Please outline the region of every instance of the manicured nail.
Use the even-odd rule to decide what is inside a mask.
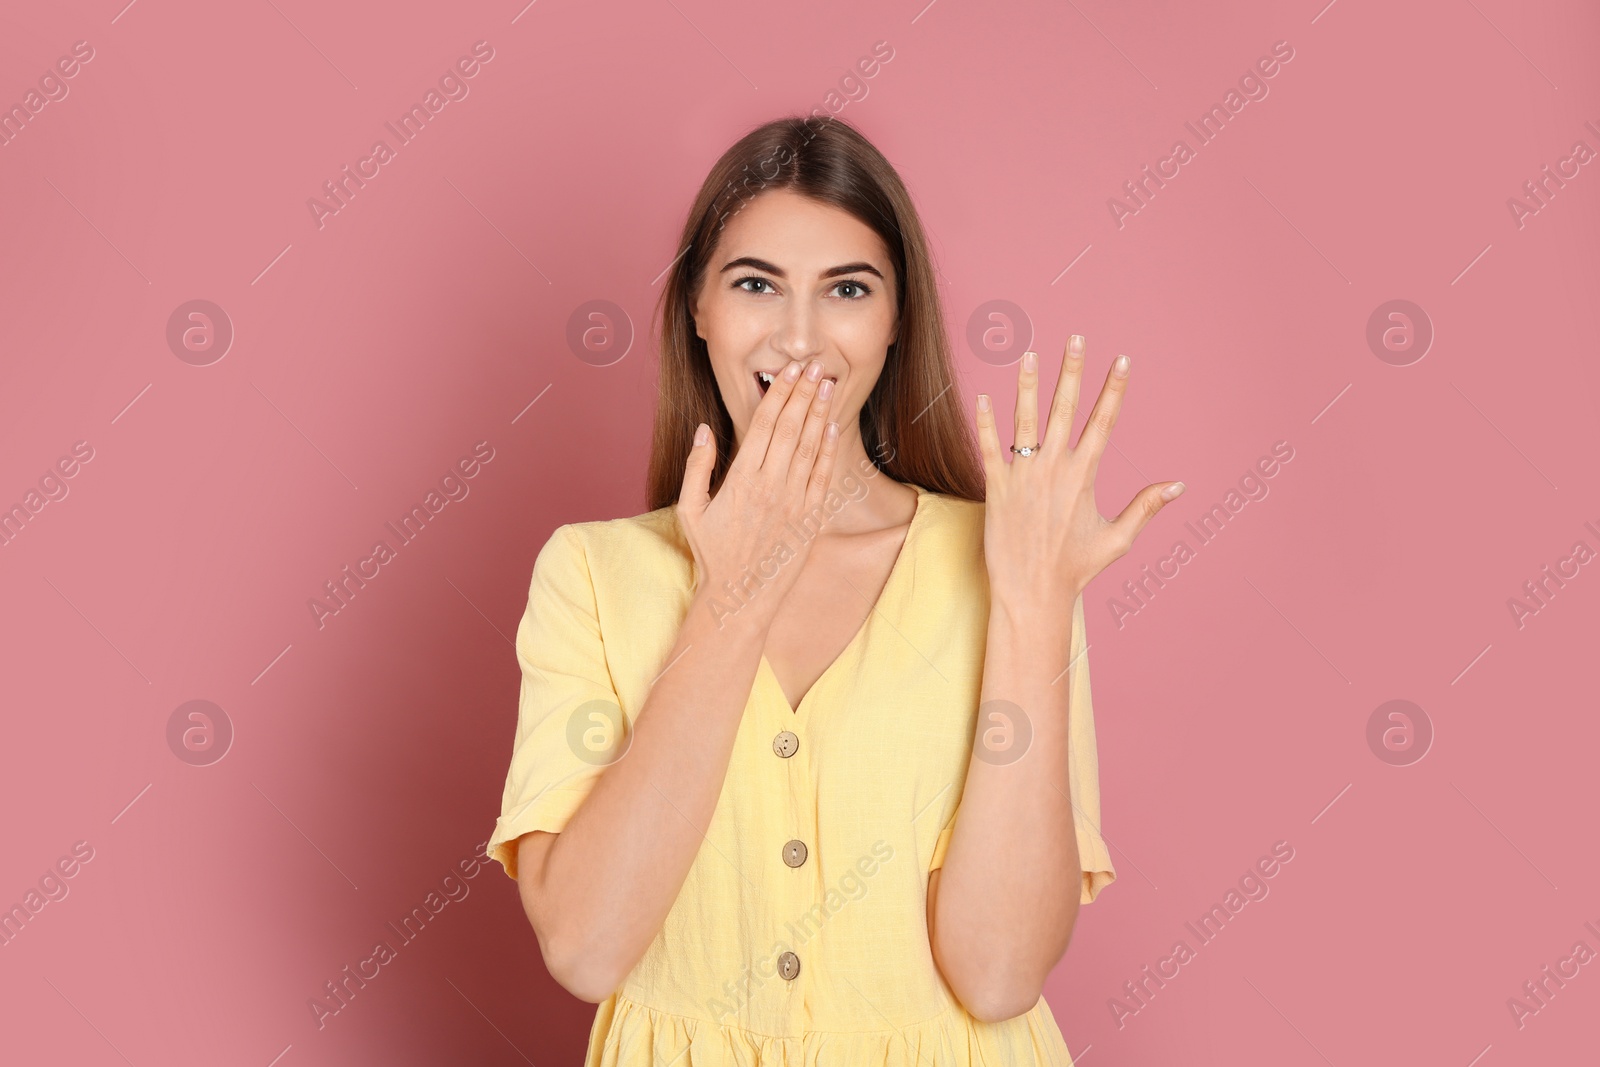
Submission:
[[[830,398],[834,383],[832,379],[824,379],[820,384],[818,388],[818,394],[819,398],[825,400]]]
[[[1130,360],[1126,355],[1119,355],[1113,365],[1113,373],[1118,377],[1125,377],[1129,374]]]
[[[709,427],[702,423],[698,425],[694,439],[694,445],[697,447],[703,446],[707,443],[709,436]]]
[[[1069,348],[1072,353],[1076,355],[1081,355],[1084,349],[1084,338],[1082,335],[1072,334],[1069,340]]]
[[[979,394],[977,398],[977,405],[979,410],[985,412],[989,411],[990,407],[990,398],[985,394]]]
[[[839,427],[836,422],[830,421],[825,428],[825,436],[827,440],[831,441],[837,438],[839,431]]]
[[[803,366],[798,361],[791,361],[785,368],[783,372],[784,379],[789,382],[793,382],[797,380]]]
[[[1033,351],[1026,351],[1022,358],[1022,368],[1024,372],[1031,373],[1036,369],[1037,357]]]
[[[1165,500],[1170,501],[1182,494],[1185,489],[1184,483],[1180,481],[1172,484],[1161,491],[1160,495]]]
[[[810,380],[815,381],[820,377],[823,367],[820,360],[813,360],[806,366],[806,377]]]

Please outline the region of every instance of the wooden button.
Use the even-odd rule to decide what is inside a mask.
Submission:
[[[795,754],[798,748],[798,738],[796,734],[787,730],[778,733],[773,740],[773,750],[780,758],[788,758]]]
[[[791,951],[786,951],[779,956],[778,963],[779,974],[787,981],[793,981],[800,972],[800,962],[798,956]]]
[[[785,844],[782,855],[785,863],[792,868],[796,868],[802,865],[807,857],[807,848],[803,841],[796,839],[792,839]]]

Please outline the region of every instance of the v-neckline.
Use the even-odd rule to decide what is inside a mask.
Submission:
[[[886,581],[865,620],[844,648],[813,682],[801,698],[798,705],[792,705],[763,650],[758,665],[758,677],[763,670],[779,702],[790,714],[789,719],[796,720],[806,708],[813,695],[847,659],[853,655],[878,616],[880,605],[886,604],[908,566],[907,562],[925,510],[924,502],[930,491],[912,483],[902,483],[915,490],[917,495],[913,513],[906,533]]]

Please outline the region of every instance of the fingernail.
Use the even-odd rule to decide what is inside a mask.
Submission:
[[[1084,347],[1084,338],[1082,335],[1074,334],[1070,336],[1069,345],[1070,350],[1075,354],[1082,354]]]
[[[709,435],[709,428],[704,424],[700,424],[697,428],[694,439],[694,443],[696,447],[704,446],[707,442]]]
[[[1033,351],[1026,351],[1022,358],[1022,364],[1024,372],[1032,373],[1036,368],[1037,356]]]
[[[824,400],[830,398],[834,383],[832,379],[825,379],[820,384],[818,388],[818,396]]]
[[[825,435],[828,440],[833,440],[837,438],[839,431],[839,427],[836,422],[830,421],[825,429]]]
[[[813,360],[807,365],[805,373],[809,380],[815,381],[820,377],[822,370],[822,364],[820,360]]]
[[[1185,488],[1184,483],[1180,481],[1173,484],[1162,490],[1160,494],[1163,499],[1168,501],[1172,500],[1181,495]]]
[[[792,360],[785,368],[783,372],[784,379],[789,382],[793,382],[797,380],[803,366],[798,362]]]
[[[1113,365],[1113,371],[1116,376],[1121,377],[1127,376],[1129,372],[1130,362],[1129,358],[1125,355],[1119,355]]]
[[[990,398],[985,394],[979,394],[977,398],[977,405],[979,410],[986,412],[990,409]]]

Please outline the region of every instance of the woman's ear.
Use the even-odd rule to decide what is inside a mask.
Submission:
[[[695,334],[703,340],[705,340],[700,324],[700,318],[698,312],[699,294],[695,293],[690,296],[688,303],[689,314],[693,325]]]

